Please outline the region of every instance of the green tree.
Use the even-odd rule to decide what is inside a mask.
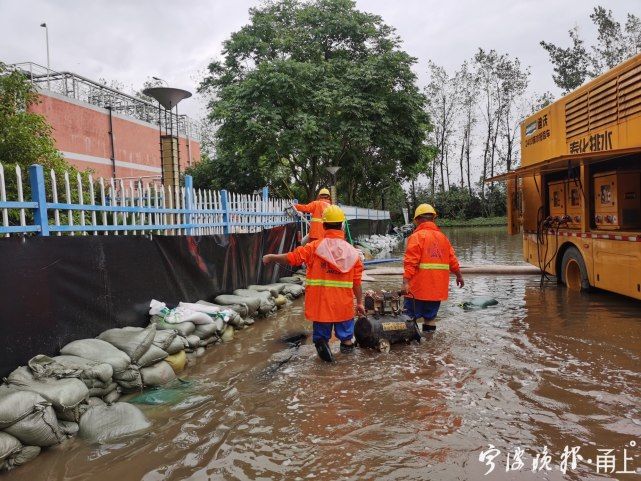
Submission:
[[[425,110],[426,99],[416,85],[416,77],[410,68],[417,60],[400,49],[401,39],[378,16],[357,10],[353,0],[280,0],[250,10],[250,23],[236,32],[224,43],[223,60],[212,62],[199,90],[212,97],[209,104],[210,120],[217,125],[215,159],[211,160],[213,184],[247,192],[268,184],[274,192],[290,195],[290,185],[297,186],[299,198],[310,199],[328,178],[325,168],[331,165],[341,165],[338,184],[341,201],[352,202],[378,199],[383,188],[391,183],[411,179],[418,169],[425,170],[433,152],[425,143],[430,121]]]
[[[9,172],[16,164],[20,166],[23,172],[24,195],[28,200],[30,193],[26,172],[29,165],[37,163],[42,165],[45,171],[46,184],[50,193],[50,181],[49,171],[53,169],[59,178],[63,177],[65,170],[69,172],[71,179],[75,179],[77,171],[66,162],[55,146],[55,142],[52,136],[52,129],[43,116],[29,111],[29,107],[39,102],[39,96],[34,87],[24,74],[16,70],[9,69],[5,64],[0,63],[0,163],[4,164],[8,199],[16,199],[17,188],[15,175]],[[12,211],[12,222],[16,222],[16,213]]]
[[[624,27],[614,17],[612,11],[598,5],[589,16],[597,30],[597,39],[596,44],[588,48],[580,37],[577,26],[568,31],[572,45],[565,48],[543,41],[539,43],[547,51],[554,67],[553,81],[566,93],[578,88],[587,80],[595,77],[631,57],[641,52],[641,19],[635,15],[628,13]]]

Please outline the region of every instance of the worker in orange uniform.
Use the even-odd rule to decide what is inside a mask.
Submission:
[[[317,199],[307,204],[294,204],[293,206],[297,211],[311,214],[311,220],[307,243],[309,242],[323,238],[324,231],[322,221],[322,216],[323,212],[331,203],[331,198],[329,190],[323,187],[319,192]]]
[[[356,300],[356,310],[359,315],[365,315],[363,303],[361,281],[363,269],[363,264],[358,251],[346,241],[343,226],[346,219],[342,210],[338,206],[330,205],[322,214],[322,226],[325,232],[323,239],[315,240],[286,254],[268,254],[263,257],[263,263],[268,264],[274,262],[296,266],[305,263],[307,267],[305,305],[305,315],[308,320],[313,321],[313,340],[320,358],[331,363],[334,359],[328,343],[331,337],[333,328],[335,336],[340,340],[340,352],[349,354],[354,348],[353,340],[354,328],[354,296]]]
[[[423,332],[430,332],[436,330],[436,318],[441,302],[448,299],[449,283],[449,272],[455,273],[457,285],[462,288],[464,284],[458,260],[449,240],[434,223],[437,214],[434,208],[428,204],[421,204],[416,209],[413,222],[418,226],[408,239],[404,260],[404,273],[402,290],[405,294],[404,308],[406,313],[415,320],[423,319]]]

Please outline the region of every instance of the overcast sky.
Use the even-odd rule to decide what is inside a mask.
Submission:
[[[103,78],[122,82],[128,87],[138,89],[149,76],[159,76],[171,85],[194,91],[209,61],[220,54],[222,42],[248,21],[248,9],[261,3],[253,0],[192,0],[188,1],[148,0],[0,0],[0,60],[9,63],[32,61],[46,66],[45,31],[39,25],[45,21],[49,27],[52,70],[71,71],[93,79]],[[641,16],[641,0],[483,0],[357,0],[358,8],[380,15],[386,23],[395,27],[403,40],[405,50],[419,59],[415,69],[422,86],[426,83],[427,60],[431,59],[449,69],[454,69],[481,47],[517,56],[532,69],[532,87],[537,92],[548,90],[557,93],[551,78],[552,69],[539,41],[543,39],[564,45],[568,43],[567,30],[577,23],[588,40],[595,36],[589,17],[592,7],[600,3],[612,9],[621,21],[628,11]],[[195,98],[184,102],[182,111],[196,117],[202,114],[202,102]]]

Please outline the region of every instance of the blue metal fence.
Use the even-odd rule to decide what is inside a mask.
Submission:
[[[191,176],[185,176],[184,186],[173,189],[156,184],[110,179],[93,179],[91,175],[78,174],[74,184],[67,173],[63,179],[58,179],[52,170],[50,174],[50,189],[46,188],[45,174],[42,165],[33,165],[28,168],[29,192],[25,197],[22,171],[18,165],[10,183],[4,167],[0,163],[0,209],[2,216],[0,235],[29,234],[44,236],[67,234],[71,235],[149,233],[197,235],[226,234],[236,232],[252,232],[296,221],[284,211],[291,204],[290,200],[270,198],[268,189],[264,188],[260,194],[244,195],[221,191],[194,189]],[[63,184],[62,195],[64,201],[59,201],[58,192],[59,182]]]

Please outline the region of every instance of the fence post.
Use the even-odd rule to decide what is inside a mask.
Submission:
[[[192,235],[192,228],[191,226],[192,222],[193,200],[193,179],[191,175],[185,175],[184,179],[185,183],[185,203],[184,207],[187,212],[185,216],[185,222],[187,225],[186,231],[186,235]]]
[[[228,193],[226,189],[222,189],[221,192],[221,205],[223,212],[223,230],[224,234],[230,234],[230,219],[228,203]]]
[[[263,213],[267,213],[269,210],[269,187],[265,186],[262,190],[262,209],[261,209]],[[271,216],[261,215],[260,218],[261,227],[264,228],[268,223],[275,221]],[[267,229],[268,228],[273,227],[272,225],[267,225]]]
[[[31,190],[32,201],[38,204],[34,211],[34,224],[39,225],[40,227],[39,235],[44,236],[49,236],[49,228],[47,212],[46,200],[45,181],[43,167],[37,163],[28,167]]]

